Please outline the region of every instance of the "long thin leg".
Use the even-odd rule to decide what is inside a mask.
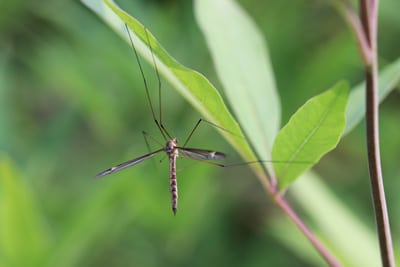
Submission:
[[[249,165],[254,164],[262,164],[266,162],[272,162],[276,163],[287,164],[287,162],[285,161],[267,161],[261,160],[245,162],[232,163],[226,164],[222,164],[217,162],[202,160],[189,157],[183,156],[180,155],[180,158],[193,160],[199,163],[204,163],[215,166],[222,167],[222,168],[229,167],[233,167]],[[293,162],[291,163],[302,164],[310,164],[310,162],[304,162],[306,161],[302,162]],[[280,173],[280,177],[284,177],[285,173],[284,171],[281,175]]]
[[[229,133],[235,136],[243,138],[243,136],[240,136],[218,125],[208,121],[201,118],[200,118],[195,125],[186,139],[182,147],[184,147],[186,146],[201,122],[207,123],[209,125],[224,131]]]
[[[264,161],[260,160],[256,161],[244,162],[235,163],[223,164],[217,162],[204,160],[197,159],[180,155],[179,157],[184,159],[188,159],[198,161],[196,162],[204,163],[220,167],[230,167],[247,165],[254,164],[261,164],[265,162],[272,162],[270,161]]]
[[[145,131],[142,131],[142,133],[145,139],[147,145],[150,151],[148,140],[147,138],[149,138],[158,144],[162,147],[164,147],[164,145],[151,135]]]
[[[186,139],[182,147],[185,147],[191,138],[193,134],[198,127],[199,125],[202,121],[202,119],[200,118],[195,125]]]
[[[159,130],[163,136],[165,140],[171,139],[171,138],[163,126],[162,128],[161,125],[158,121],[155,115],[154,109],[152,104],[150,96],[147,82],[138,54],[134,44],[134,42],[127,24],[125,24],[129,39],[133,50],[141,73],[145,88],[146,95],[150,108],[153,119]],[[145,31],[147,35],[147,31],[145,29]]]
[[[158,92],[159,112],[159,120],[160,126],[165,133],[169,138],[170,139],[172,139],[172,137],[166,129],[163,124],[162,119],[162,101],[161,92],[162,94],[161,85],[161,80],[158,69],[155,59],[153,51],[148,34],[148,32],[146,28],[144,28],[146,36],[147,42],[149,46],[151,52],[153,64],[154,66],[158,82]]]
[[[148,153],[150,151],[150,147],[146,134],[145,136],[145,132],[142,131],[142,132],[146,145]]]
[[[144,131],[142,131],[143,136],[145,140],[146,146],[149,152],[151,151],[151,149],[148,140],[149,142],[149,138],[150,139],[154,142],[161,146],[162,148],[163,146],[158,140],[148,133]],[[155,167],[156,169],[157,165],[154,160],[154,158],[153,157],[152,161],[154,165],[154,169]],[[162,162],[164,158],[162,158],[161,160],[160,158],[160,163]],[[165,158],[165,155],[164,156]]]
[[[148,133],[144,131],[142,131],[142,133],[144,137],[146,144],[147,147],[149,151],[151,151],[150,148],[148,141],[150,139],[158,144],[163,147],[163,143],[162,145],[158,140]],[[160,164],[165,158],[165,155],[163,158],[159,160]]]

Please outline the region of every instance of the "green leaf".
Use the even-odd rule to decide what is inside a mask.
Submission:
[[[238,152],[242,157],[249,161],[255,160],[254,154],[246,141],[238,124],[229,112],[220,95],[213,85],[202,75],[197,72],[187,68],[180,64],[166,52],[149,30],[145,29],[145,27],[110,0],[105,0],[103,6],[101,1],[85,0],[81,1],[94,11],[112,27],[116,31],[123,36],[126,41],[129,41],[128,36],[124,25],[127,24],[131,30],[136,49],[152,66],[153,64],[151,51],[153,52],[157,67],[160,73],[183,96],[200,112],[205,119],[227,130],[218,130],[225,138]],[[148,39],[151,45],[151,50],[148,46]],[[148,37],[146,35],[147,30]]]
[[[275,173],[279,181],[281,190],[283,189],[298,177],[298,176],[311,167],[325,154],[334,148],[339,141],[345,126],[345,110],[348,98],[348,85],[344,82],[339,82],[331,89],[307,101],[291,118],[278,134],[272,152],[274,162]]]
[[[345,130],[345,134],[349,132],[364,118],[365,114],[365,81],[352,89],[349,97],[349,101],[346,112],[346,116],[347,122]],[[400,58],[395,61],[380,71],[379,76],[379,96],[380,102],[392,91],[394,87],[400,83]]]
[[[379,266],[380,260],[379,249],[373,233],[360,219],[356,217],[342,201],[322,182],[323,178],[318,176],[315,172],[310,171],[302,175],[299,180],[291,188],[291,197],[293,197],[295,202],[300,204],[302,208],[302,212],[305,212],[316,226],[321,236],[326,237],[327,242],[335,251],[339,258],[343,259],[346,266]],[[365,115],[365,83],[361,83],[353,88],[350,93],[346,113],[346,127],[344,134],[349,133],[361,120]],[[400,81],[400,58],[395,61],[381,70],[379,77],[379,97],[381,101],[389,94]],[[285,222],[281,220],[271,222],[277,227],[281,227]],[[305,254],[302,250],[298,256],[302,258]],[[293,250],[296,251],[303,248],[302,246]],[[289,240],[286,244],[292,246]],[[334,218],[341,218],[339,222]],[[277,235],[278,238],[283,239],[282,236]],[[346,233],[339,235],[336,233]]]
[[[271,154],[273,142],[279,130],[280,124],[280,101],[276,89],[274,77],[264,37],[254,22],[241,7],[231,0],[196,0],[195,5],[196,18],[206,39],[209,48],[219,77],[224,87],[226,96],[229,100],[234,111],[249,140],[255,149],[260,159],[271,159]]]
[[[40,262],[47,251],[49,243],[49,238],[45,230],[40,210],[39,210],[33,193],[25,182],[20,177],[10,159],[4,155],[0,155],[0,247],[0,251],[3,261],[7,262],[7,266],[35,266]]]

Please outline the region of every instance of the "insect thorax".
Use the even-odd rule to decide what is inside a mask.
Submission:
[[[176,149],[177,147],[177,142],[178,144],[177,138],[173,138],[173,139],[167,141],[165,148],[165,152],[169,154],[173,154],[172,153],[176,155],[177,157],[178,155],[178,149]]]

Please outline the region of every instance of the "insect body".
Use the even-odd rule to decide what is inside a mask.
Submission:
[[[174,215],[177,211],[178,201],[178,189],[176,171],[176,160],[179,155],[181,151],[182,157],[191,158],[197,160],[203,161],[208,160],[219,160],[225,158],[225,154],[221,152],[193,148],[189,148],[179,147],[177,144],[178,142],[176,138],[167,141],[166,146],[163,148],[131,160],[110,168],[96,175],[96,177],[100,177],[105,176],[135,165],[140,163],[156,155],[161,152],[165,152],[169,158],[170,174],[170,188],[172,208]],[[222,164],[218,164],[216,165],[223,166]]]
[[[178,203],[178,188],[176,170],[176,161],[178,157],[190,158],[198,161],[219,160],[225,158],[225,153],[209,150],[193,148],[187,148],[186,145],[199,125],[204,120],[200,119],[196,124],[188,136],[182,147],[179,147],[177,138],[172,138],[162,123],[161,102],[161,82],[154,56],[148,36],[147,30],[145,29],[147,40],[152,56],[154,66],[157,76],[159,88],[158,87],[159,103],[159,120],[156,118],[153,106],[151,100],[146,80],[134,43],[127,25],[125,24],[129,39],[136,57],[143,80],[147,98],[153,119],[156,125],[166,142],[165,147],[133,159],[110,168],[96,175],[96,177],[102,177],[119,171],[129,167],[133,166],[153,157],[161,152],[165,152],[169,160],[170,178],[170,190],[173,213],[176,215]],[[212,164],[223,167],[224,165],[216,163]],[[146,138],[149,134],[143,132]]]

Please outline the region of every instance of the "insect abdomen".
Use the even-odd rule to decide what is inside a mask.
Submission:
[[[176,174],[176,158],[175,156],[171,156],[170,159],[170,188],[171,198],[172,208],[174,215],[176,215],[178,204],[178,188]]]

